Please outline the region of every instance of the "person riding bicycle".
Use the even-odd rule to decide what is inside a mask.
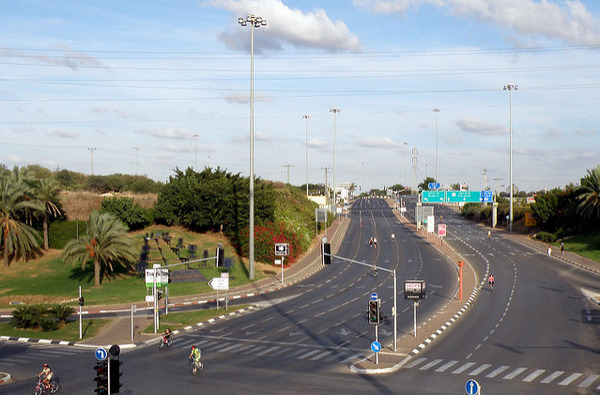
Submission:
[[[50,389],[50,382],[53,376],[53,372],[52,371],[47,363],[45,363],[44,362],[42,371],[35,376],[39,377],[43,376],[42,381],[46,390]]]
[[[170,328],[166,328],[162,335],[163,336],[163,340],[165,343],[169,343],[171,339],[171,332]]]
[[[194,362],[198,365],[200,365],[201,353],[200,349],[198,348],[194,345],[192,345],[191,348],[191,352],[189,357],[187,358],[189,359],[193,358]]]
[[[377,239],[375,236],[373,239],[373,246],[376,247],[377,247]]]
[[[490,239],[491,237],[491,230],[488,230],[487,233],[487,238]]]
[[[488,284],[491,290],[493,287],[495,282],[495,278],[494,278],[493,274],[490,274],[490,275],[488,279]]]

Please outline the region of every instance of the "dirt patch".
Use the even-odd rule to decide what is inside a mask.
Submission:
[[[0,296],[0,305],[8,305],[12,303],[20,303],[14,305],[14,309],[15,308],[19,307],[19,304],[31,305],[35,304],[54,303],[62,303],[70,299],[66,296],[58,296],[36,295],[10,295],[8,296]]]
[[[128,197],[133,198],[134,202],[138,203],[145,208],[152,208],[157,200],[157,194],[140,194],[124,193],[102,194],[94,193],[86,191],[63,191],[61,194],[61,200],[66,216],[68,220],[87,220],[93,210],[97,210],[101,208],[101,203],[104,198],[116,196],[117,197]]]

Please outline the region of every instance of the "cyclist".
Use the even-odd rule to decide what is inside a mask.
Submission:
[[[395,239],[395,234],[392,233],[391,236],[391,240],[394,241]]]
[[[191,348],[191,352],[189,357],[188,358],[188,359],[192,359],[193,357],[193,361],[199,366],[200,366],[201,352],[199,348],[198,348],[194,345],[192,345]]]
[[[490,274],[489,278],[488,279],[488,284],[490,288],[490,290],[492,290],[495,282],[495,278],[494,278],[493,274]]]
[[[47,363],[45,363],[44,362],[42,371],[36,375],[38,377],[43,376],[42,382],[43,382],[46,391],[49,390],[50,386],[50,382],[53,376],[53,373]]]
[[[487,238],[490,239],[491,237],[491,230],[488,230],[487,233]]]
[[[372,268],[373,276],[373,277],[377,277],[378,272],[376,264],[373,264],[373,270]]]
[[[171,340],[171,332],[170,328],[166,328],[166,329],[162,335],[163,335],[163,341],[165,344],[169,344]]]
[[[377,239],[375,236],[373,239],[373,246],[376,247],[377,247]]]

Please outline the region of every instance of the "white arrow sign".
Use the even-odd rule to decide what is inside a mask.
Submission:
[[[208,284],[212,289],[217,290],[228,290],[229,288],[229,278],[227,277],[215,277],[210,280]]]

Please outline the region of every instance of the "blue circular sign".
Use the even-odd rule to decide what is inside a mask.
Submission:
[[[378,294],[374,292],[370,294],[370,299],[373,300],[377,300],[378,298]]]
[[[478,382],[472,379],[471,379],[466,382],[465,386],[467,394],[471,395],[475,395],[479,394],[480,388]]]
[[[95,358],[96,356],[97,360],[101,361],[107,358],[107,351],[103,348],[97,348],[95,351]]]
[[[381,350],[381,345],[378,341],[374,341],[371,343],[371,347],[372,351],[377,353],[378,352]]]

